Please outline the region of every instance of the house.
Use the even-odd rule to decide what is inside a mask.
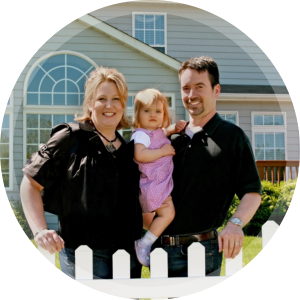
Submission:
[[[168,98],[171,117],[173,122],[187,118],[181,99],[177,73],[181,62],[195,56],[205,55],[213,57],[219,65],[222,91],[217,103],[217,110],[222,117],[240,126],[248,136],[252,143],[254,153],[257,160],[285,160],[299,159],[299,135],[296,117],[292,102],[282,79],[269,59],[251,39],[229,23],[214,15],[197,8],[172,2],[158,1],[136,1],[117,4],[100,9],[83,16],[66,26],[49,39],[34,55],[23,70],[14,87],[6,109],[1,132],[1,165],[4,182],[9,200],[20,201],[19,189],[23,174],[21,169],[31,153],[37,150],[39,144],[47,141],[52,127],[59,123],[72,121],[75,112],[79,112],[83,98],[85,78],[92,69],[100,65],[117,69],[125,75],[129,88],[128,115],[132,115],[132,102],[137,91],[150,87],[158,88]],[[46,214],[48,226],[57,230],[57,216]],[[120,130],[124,137],[129,137],[131,128]]]

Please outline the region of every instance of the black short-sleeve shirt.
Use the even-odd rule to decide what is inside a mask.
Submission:
[[[221,226],[226,216],[232,201],[235,194],[241,199],[247,193],[261,193],[261,182],[258,173],[250,141],[241,128],[227,121],[222,120],[218,114],[216,114],[203,128],[200,132],[195,133],[192,139],[183,132],[171,136],[172,144],[175,149],[173,178],[174,182],[174,188],[172,192],[172,196],[176,212],[175,218],[163,234],[193,234],[210,231]]]
[[[74,130],[74,125],[66,124],[59,125],[53,129],[52,136],[45,146],[32,156],[22,170],[48,190],[58,190],[60,200],[59,227],[59,233],[65,241],[65,247],[75,249],[81,245],[87,245],[93,249],[103,249],[107,248],[120,249],[128,249],[133,248],[135,240],[140,238],[142,230],[142,213],[138,198],[139,192],[139,173],[137,165],[133,162],[134,146],[133,142],[128,143],[116,132],[122,144],[115,154],[115,158],[107,151],[91,123],[79,123],[78,130]]]

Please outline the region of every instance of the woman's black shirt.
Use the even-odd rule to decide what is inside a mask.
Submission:
[[[115,156],[108,152],[91,123],[85,122],[77,124],[73,123],[59,125],[53,128],[50,140],[39,151],[32,155],[22,170],[45,188],[44,192],[49,194],[59,216],[59,233],[65,242],[65,247],[75,249],[81,245],[86,245],[93,249],[132,249],[135,240],[140,238],[142,229],[142,211],[138,200],[139,188],[139,173],[137,165],[133,161],[134,146],[133,141],[128,143],[117,133],[118,137],[122,143]]]

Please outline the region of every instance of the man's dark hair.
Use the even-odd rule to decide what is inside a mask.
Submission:
[[[216,84],[219,84],[219,73],[217,63],[210,57],[203,56],[199,57],[195,57],[183,62],[179,71],[179,81],[181,77],[181,74],[187,69],[193,69],[200,73],[207,71],[208,71],[211,84],[211,85],[213,89]]]

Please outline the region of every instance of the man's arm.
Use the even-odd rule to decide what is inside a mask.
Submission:
[[[227,260],[227,258],[235,258],[238,254],[242,248],[243,244],[244,234],[240,226],[233,224],[232,222],[228,222],[218,237],[219,247],[219,252],[224,251],[224,256]],[[236,217],[242,220],[244,227],[251,220],[260,205],[261,201],[261,195],[257,193],[246,193],[243,197],[239,205],[238,206],[236,211],[232,217]]]

